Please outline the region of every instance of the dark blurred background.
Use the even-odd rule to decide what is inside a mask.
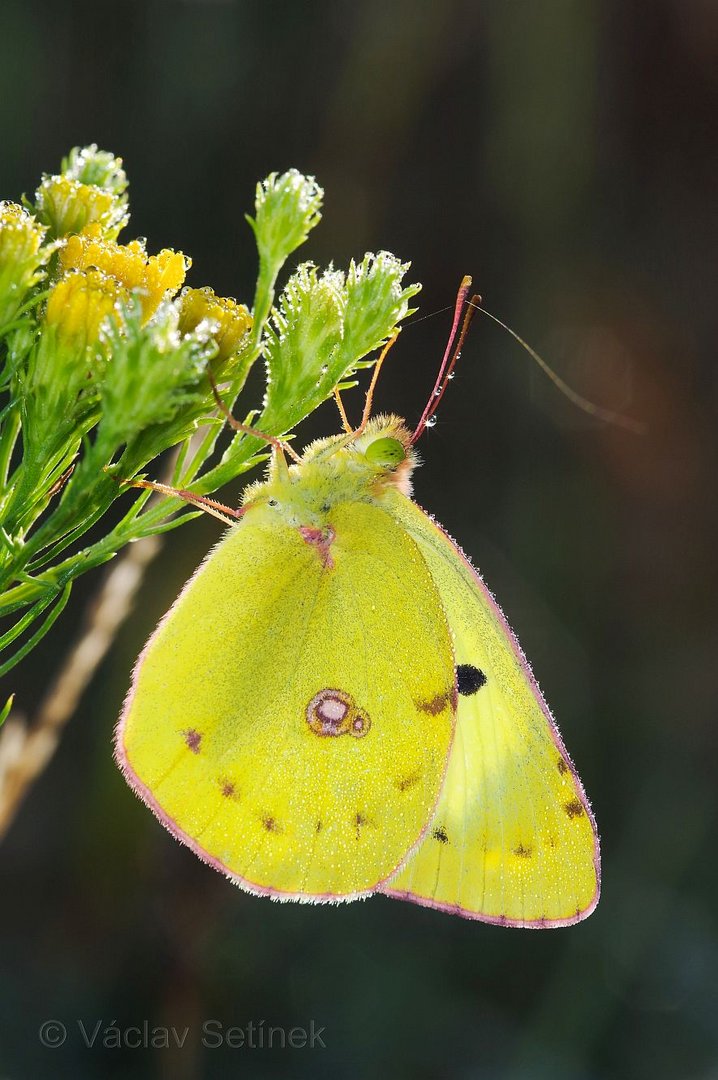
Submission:
[[[221,528],[210,518],[171,534],[134,611],[74,717],[52,764],[31,791],[1,849],[0,1074],[4,1080],[59,1077],[394,1077],[400,1080],[452,1078],[709,1080],[718,1076],[718,928],[716,924],[716,448],[718,4],[713,0],[351,0],[281,3],[223,0],[49,3],[3,0],[0,37],[1,197],[18,198],[73,145],[93,141],[123,156],[131,178],[132,234],[186,251],[194,260],[189,282],[250,300],[255,269],[252,237],[243,220],[259,178],[292,165],[316,175],[326,188],[326,216],[301,255],[325,264],[384,247],[411,261],[424,315],[451,304],[461,275],[471,271],[487,305],[538,347],[578,392],[648,423],[641,437],[592,420],[561,397],[508,336],[478,319],[436,426],[424,440],[416,493],[481,566],[523,642],[593,801],[603,845],[604,893],[595,915],[575,928],[532,934],[472,923],[382,898],[334,908],[275,904],[240,893],[173,840],[129,791],[112,761],[111,735],[135,654]],[[406,328],[379,384],[379,406],[416,419],[432,384],[450,320],[448,312]],[[198,1031],[205,1021],[324,1027],[325,1050],[202,1049]],[[99,582],[100,574],[85,580],[59,629],[14,677],[22,709],[31,714]],[[191,1026],[183,1051],[84,1048],[75,1022]],[[70,1030],[62,1049],[43,1049],[37,1028],[54,1017]],[[336,431],[336,412],[326,405],[304,426],[306,438]]]

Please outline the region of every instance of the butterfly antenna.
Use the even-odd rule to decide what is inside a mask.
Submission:
[[[529,355],[559,390],[575,405],[589,415],[637,434],[645,433],[646,425],[629,417],[591,402],[570,387],[530,345],[515,331],[496,316],[481,306],[481,297],[472,298],[469,304],[507,332]]]
[[[414,445],[426,429],[432,425],[432,419],[442,398],[462,349],[471,322],[476,310],[480,310],[481,297],[477,295],[472,296],[461,323],[462,312],[473,280],[468,275],[463,278],[457,294],[451,330],[434,388],[410,441]]]

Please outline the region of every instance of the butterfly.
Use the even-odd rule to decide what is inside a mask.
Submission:
[[[524,655],[493,596],[460,548],[410,497],[417,437],[430,425],[463,342],[468,318],[454,347],[470,281],[465,279],[457,299],[453,327],[434,392],[414,432],[397,416],[370,417],[373,386],[391,338],[376,364],[362,423],[353,431],[339,400],[345,432],[313,443],[290,465],[284,456],[288,446],[275,438],[267,478],[248,487],[229,531],[209,554],[156,629],[138,660],[116,733],[116,758],[130,785],[175,837],[248,892],[283,900],[333,903],[378,893],[467,917],[509,926],[552,927],[574,923],[590,914],[599,899],[599,848],[595,822],[583,788]],[[219,504],[196,498],[215,514]]]

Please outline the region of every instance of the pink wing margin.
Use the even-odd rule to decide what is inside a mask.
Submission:
[[[542,919],[530,921],[508,919],[504,916],[490,916],[466,910],[458,905],[441,903],[405,890],[391,889],[391,881],[378,887],[376,891],[392,898],[411,902],[421,906],[460,916],[467,919],[503,926],[533,929],[548,929],[572,925],[586,919],[595,909],[600,898],[601,886],[600,846],[595,818],[578,773],[564,744],[555,721],[518,641],[497,601],[470,560],[460,547],[435,519],[420,506],[414,503],[438,538],[447,544],[468,570],[486,603],[495,615],[505,634],[546,720],[554,744],[567,763],[572,774],[578,796],[592,827],[594,847],[593,860],[596,877],[596,890],[591,902],[583,909],[568,918],[554,920]]]

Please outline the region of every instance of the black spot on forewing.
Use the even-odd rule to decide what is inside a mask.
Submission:
[[[434,839],[443,844],[449,843],[449,839],[446,830],[443,826],[439,826],[433,830],[432,835]]]
[[[463,696],[470,696],[478,692],[487,682],[487,678],[483,671],[473,665],[467,664],[461,664],[457,666],[456,673],[458,693]]]

